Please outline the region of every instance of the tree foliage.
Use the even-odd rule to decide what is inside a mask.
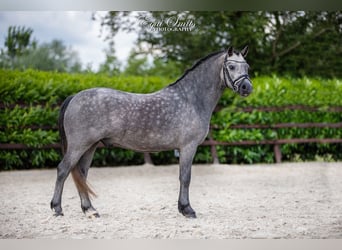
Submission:
[[[180,69],[179,63],[173,60],[166,60],[163,58],[158,57],[153,60],[149,60],[148,56],[144,54],[137,53],[133,50],[130,55],[127,61],[127,64],[124,69],[122,73],[128,76],[132,75],[139,76],[151,76],[164,77],[172,79],[176,79],[183,73]]]
[[[52,40],[51,42],[47,43],[38,44],[38,42],[32,39],[33,30],[31,28],[11,26],[8,29],[8,33],[5,39],[5,48],[1,50],[0,57],[0,68],[18,69],[23,70],[30,68],[46,71],[71,72],[80,72],[82,68],[77,52],[72,49],[67,47],[62,40]]]
[[[107,48],[105,51],[106,57],[105,61],[101,64],[100,64],[99,68],[98,73],[105,74],[110,76],[114,76],[119,74],[121,70],[120,69],[120,63],[117,58],[115,54],[115,50],[113,41],[112,40],[109,44],[108,50]]]
[[[165,61],[174,61],[180,65],[183,70],[188,67],[196,60],[211,52],[226,48],[230,45],[241,49],[246,43],[250,45],[249,62],[252,67],[252,75],[276,73],[282,75],[302,76],[306,75],[328,77],[342,77],[342,63],[340,59],[342,55],[342,11],[329,12],[325,11],[320,12],[306,11],[259,11],[255,12],[237,11],[232,12],[226,11],[212,12],[184,11],[180,12],[172,11],[162,12],[109,12],[101,19],[103,27],[109,28],[110,32],[109,38],[113,38],[118,31],[137,32],[138,36],[137,44],[139,53],[150,54],[155,58],[161,58]],[[169,27],[174,25],[177,19],[180,22],[193,21],[195,28],[187,31],[158,29],[151,30],[151,26],[160,24]]]
[[[14,58],[15,56],[19,56],[24,54],[28,50],[30,46],[35,45],[35,42],[32,41],[31,36],[33,32],[31,28],[12,26],[11,25],[8,29],[8,34],[6,38],[5,39],[5,45],[7,48],[7,53],[10,58]]]

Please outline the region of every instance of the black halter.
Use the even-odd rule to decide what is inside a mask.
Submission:
[[[244,74],[240,76],[234,80],[231,77],[229,73],[229,71],[226,64],[230,61],[232,62],[241,63],[247,63],[244,61],[239,61],[227,59],[228,55],[229,54],[226,54],[224,62],[223,73],[224,71],[224,82],[226,86],[227,87],[232,89],[236,92],[238,92],[240,83],[241,82],[245,79],[249,80],[250,81],[249,75],[248,74]],[[228,79],[230,84],[227,83],[227,77]]]

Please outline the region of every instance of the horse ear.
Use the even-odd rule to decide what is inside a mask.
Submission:
[[[230,45],[227,52],[229,57],[231,57],[233,54],[233,47],[231,46]]]
[[[242,56],[245,58],[247,56],[248,52],[248,45],[246,45],[241,51]]]

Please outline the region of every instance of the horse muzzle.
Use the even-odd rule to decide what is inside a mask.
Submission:
[[[241,96],[246,97],[251,93],[253,89],[251,81],[247,78],[244,78],[240,83],[239,85],[238,92]]]

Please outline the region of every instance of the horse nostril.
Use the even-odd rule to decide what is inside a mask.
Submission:
[[[241,82],[239,89],[239,91],[240,95],[244,96],[248,96],[252,91],[252,86],[250,81],[245,79]]]

